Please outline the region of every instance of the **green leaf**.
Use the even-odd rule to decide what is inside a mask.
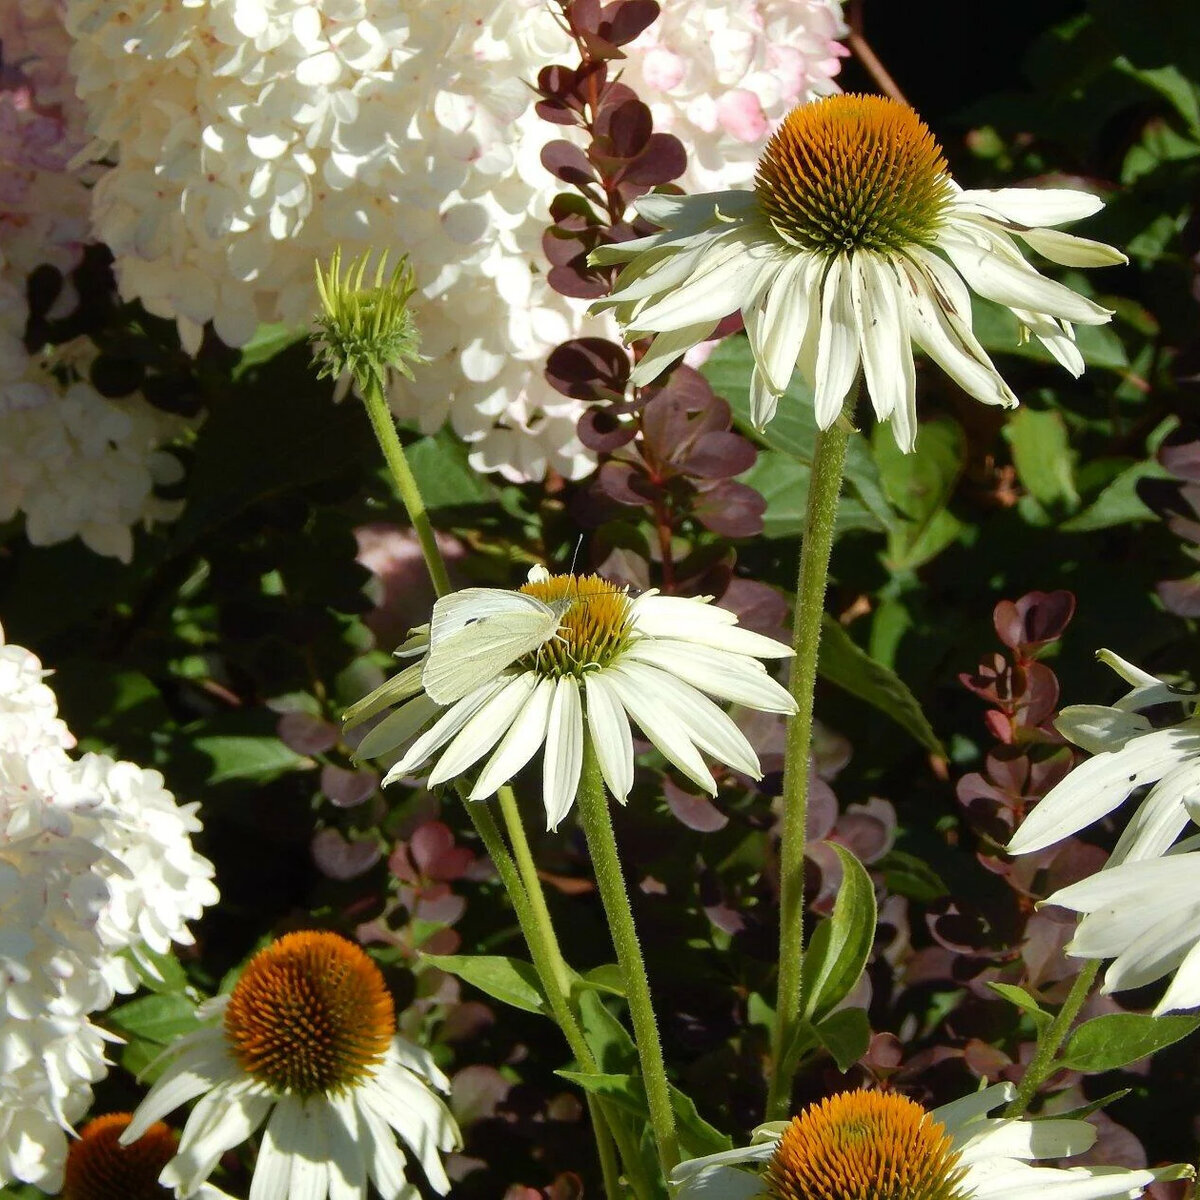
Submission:
[[[945,751],[912,693],[894,672],[874,660],[856,645],[844,628],[828,613],[823,616],[818,669],[822,677],[875,707],[895,722],[931,753],[945,757]]]
[[[582,975],[573,975],[572,984],[575,989],[584,990],[592,990],[620,997],[625,997],[625,988],[623,976],[619,965],[614,962],[598,966],[587,971]]]
[[[1093,1113],[1122,1098],[1131,1092],[1132,1088],[1122,1088],[1110,1093],[1099,1099],[1074,1108],[1062,1113],[1054,1113],[1052,1119],[1064,1120],[1065,1119],[1084,1120]]]
[[[131,950],[125,952],[137,973],[141,984],[151,991],[164,994],[184,992],[188,984],[186,972],[173,953],[160,954],[143,945],[135,955]]]
[[[1065,423],[1060,413],[1022,407],[1011,415],[1003,430],[1003,435],[1009,443],[1018,477],[1025,488],[1046,509],[1063,508],[1073,511],[1079,505],[1079,497],[1074,480],[1075,453],[1072,449]]]
[[[894,571],[914,570],[939,554],[959,537],[964,527],[948,510],[947,506],[966,463],[966,439],[960,426],[951,419],[944,418],[921,424],[914,452],[906,454],[899,449],[889,431],[877,425],[872,432],[871,444],[886,496],[900,516],[890,526],[885,559],[886,565]]]
[[[640,1078],[627,1074],[590,1073],[563,1069],[554,1073],[575,1084],[591,1094],[615,1104],[625,1111],[644,1120],[649,1120],[644,1089]]]
[[[191,727],[187,741],[188,751],[208,758],[205,780],[211,786],[235,780],[242,780],[266,783],[290,771],[312,767],[314,761],[289,748],[275,733],[277,717],[260,708],[227,712]]]
[[[580,1020],[585,1038],[599,1066],[606,1072],[632,1071],[637,1063],[636,1047],[627,1029],[607,1007],[595,991],[585,991],[578,996]]]
[[[796,461],[794,457],[781,451],[767,449],[760,451],[755,465],[738,477],[739,481],[752,487],[762,495],[767,503],[762,536],[771,539],[797,537],[803,532],[811,470],[809,466]],[[839,503],[835,526],[835,535],[858,529],[880,533],[885,526],[860,500],[850,496],[844,496]]]
[[[675,1116],[680,1145],[685,1157],[692,1158],[732,1149],[732,1139],[712,1126],[700,1116],[692,1099],[674,1086],[669,1085],[669,1095],[672,1109]]]
[[[716,392],[730,403],[736,425],[743,433],[770,449],[781,452],[805,467],[811,465],[817,428],[812,390],[798,373],[794,374],[788,388],[780,400],[776,415],[762,432],[754,430],[750,417],[749,382],[754,360],[746,337],[730,337],[720,343],[701,370]],[[847,488],[856,494],[863,508],[873,516],[876,528],[888,526],[894,517],[880,484],[879,472],[864,438],[853,436],[846,447],[845,478]],[[849,528],[869,527],[852,523]]]
[[[856,1007],[850,1007],[833,1012],[814,1026],[814,1030],[822,1045],[830,1054],[839,1070],[845,1072],[867,1052],[870,1043],[871,1031],[866,1010]]]
[[[854,987],[869,957],[876,931],[877,909],[873,884],[867,872],[851,850],[835,842],[827,842],[840,859],[843,875],[832,914],[817,924],[804,956],[801,980],[804,1017],[819,1023]]]
[[[143,996],[112,1009],[106,1014],[105,1023],[127,1041],[121,1052],[121,1065],[133,1075],[151,1081],[145,1072],[167,1045],[198,1028],[195,1003],[187,996],[179,992]]]
[[[407,461],[416,479],[426,506],[430,510],[441,508],[494,503],[500,492],[485,475],[471,467],[468,460],[469,448],[446,428],[433,436],[425,437],[405,449]]]
[[[1079,1026],[1072,1034],[1058,1064],[1063,1067],[1088,1073],[1096,1073],[1114,1069],[1146,1057],[1184,1038],[1200,1025],[1200,1017],[1169,1015],[1157,1017],[1131,1013],[1114,1013],[1095,1018]]]
[[[542,1015],[549,1015],[549,1006],[533,966],[521,960],[504,956],[436,955],[422,954],[423,961],[456,976],[496,999],[521,1010]]]
[[[988,986],[999,995],[1033,1018],[1035,1024],[1040,1032],[1052,1021],[1052,1016],[1043,1009],[1029,992],[1019,986],[989,981]]]
[[[1091,504],[1059,525],[1060,532],[1084,533],[1126,524],[1157,520],[1154,513],[1142,501],[1137,492],[1137,485],[1143,478],[1163,478],[1169,475],[1156,462],[1135,463],[1124,470],[1103,489]]]
[[[900,850],[893,849],[874,865],[883,872],[886,891],[926,904],[949,894],[948,886],[937,873],[924,859]]]

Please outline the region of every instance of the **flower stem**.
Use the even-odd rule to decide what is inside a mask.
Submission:
[[[650,1119],[664,1176],[679,1162],[679,1151],[664,1060],[647,976],[621,868],[605,789],[591,738],[585,730],[582,768],[577,797],[577,804],[599,890],[623,978],[647,1100]]]
[[[555,1020],[581,1068],[590,1075],[601,1071],[570,1002],[570,980],[535,870],[531,877],[537,901],[533,897],[489,809],[482,803],[469,802],[462,787],[463,803],[506,889]],[[589,1095],[587,1099],[608,1200],[620,1200],[619,1171],[613,1153],[613,1139],[620,1149],[627,1176],[636,1196],[649,1197],[654,1194],[642,1176],[636,1140],[620,1113]],[[519,858],[526,857],[529,869],[534,867],[511,788],[501,789],[501,804],[511,837],[514,827],[521,831],[514,841]],[[536,914],[539,907],[544,913],[544,920]]]
[[[1006,1118],[1019,1118],[1025,1113],[1041,1084],[1056,1070],[1055,1056],[1070,1030],[1089,994],[1101,965],[1101,959],[1087,961],[1077,976],[1067,997],[1054,1018],[1039,1037],[1034,1055],[1020,1082],[1016,1096],[1003,1113]]]
[[[780,944],[776,1010],[772,1036],[771,1075],[769,1079],[766,1120],[780,1120],[788,1115],[792,1076],[788,1052],[801,1006],[801,973],[803,957],[803,906],[805,842],[814,700],[821,623],[849,430],[840,421],[816,436],[810,480],[793,620],[794,657],[789,686],[798,710],[790,720],[786,736],[783,787],[783,823],[780,856]]]
[[[433,585],[438,598],[447,595],[452,589],[444,562],[416,480],[409,466],[396,430],[394,419],[385,399],[381,382],[377,375],[373,374],[370,381],[362,391],[362,397],[376,437],[418,540]]]

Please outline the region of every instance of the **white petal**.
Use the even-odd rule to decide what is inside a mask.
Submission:
[[[423,1047],[411,1042],[399,1035],[395,1035],[388,1050],[388,1057],[400,1066],[427,1080],[444,1093],[450,1091],[450,1082],[446,1075],[437,1065],[430,1052]]]
[[[1111,869],[1104,870],[1059,890],[1047,898],[1046,902],[1088,913],[1110,905],[1141,906],[1144,920],[1150,921],[1159,913],[1170,912],[1174,906],[1200,902],[1200,855],[1189,853],[1124,863]]]
[[[622,705],[660,752],[683,773],[711,794],[716,796],[717,788],[714,780],[684,728],[668,713],[656,706],[655,698],[645,693],[644,682],[637,677],[638,663],[627,664],[623,662],[606,670],[606,680],[615,692]],[[631,678],[630,670],[636,672]]]
[[[1145,986],[1178,968],[1196,944],[1200,934],[1195,924],[1198,906],[1181,906],[1164,919],[1147,926],[1146,921],[1123,922],[1124,942],[1106,973],[1103,991],[1107,993]],[[1079,957],[1106,957],[1110,955],[1084,954],[1087,944],[1108,940],[1101,936],[1121,930],[1113,915],[1102,911],[1085,917],[1070,945],[1070,954]]]
[[[1065,188],[1010,188],[992,190],[978,189],[962,191],[956,198],[955,205],[980,208],[998,215],[1009,222],[1027,227],[1054,226],[1083,219],[1101,210],[1105,203],[1094,194]]]
[[[656,334],[649,348],[630,373],[630,382],[635,386],[645,386],[651,383],[678,357],[711,335],[716,326],[711,320]]]
[[[970,286],[981,296],[1006,306],[1025,308],[1080,324],[1105,324],[1111,319],[1112,313],[1061,284],[1042,276],[1014,250],[1010,251],[998,235],[989,235],[980,226],[950,226],[942,229],[938,236],[938,243]]]
[[[299,1120],[279,1131],[281,1148],[292,1157],[291,1182],[287,1200],[325,1200],[329,1191],[330,1173],[328,1162],[330,1151],[328,1126],[336,1122],[322,1096],[305,1101],[300,1107]],[[283,1140],[286,1128],[287,1141]]]
[[[543,678],[500,742],[493,756],[485,766],[469,796],[471,800],[481,799],[494,793],[501,785],[518,773],[532,757],[545,740],[551,701],[554,693],[554,680]]]
[[[446,1106],[422,1084],[412,1076],[398,1068],[384,1069],[362,1087],[362,1107],[379,1115],[398,1133],[405,1143],[416,1155],[432,1186],[442,1194],[450,1189],[439,1150],[452,1150],[460,1144],[457,1127]]]
[[[490,751],[507,731],[537,686],[539,678],[534,671],[526,671],[514,677],[471,717],[451,742],[430,774],[428,782],[431,787],[456,777]]]
[[[1109,1197],[1137,1196],[1154,1178],[1150,1171],[1130,1171],[1122,1168],[1106,1167],[1059,1169],[1047,1167],[1034,1167],[1009,1160],[1000,1159],[976,1165],[970,1172],[966,1185],[971,1191],[972,1200],[1098,1200]]]
[[[584,680],[587,709],[587,723],[603,778],[611,794],[622,804],[626,801],[634,780],[634,755],[631,731],[626,713],[605,677],[604,670],[585,673]]]
[[[366,1190],[367,1164],[373,1152],[369,1134],[361,1128],[357,1107],[348,1096],[329,1097],[330,1117],[328,1132],[329,1166],[329,1188],[330,1200],[362,1200]]]
[[[961,1161],[965,1164],[989,1157],[1002,1157],[1023,1160],[1061,1158],[1084,1152],[1096,1142],[1096,1129],[1083,1120],[1049,1118],[1033,1121],[998,1118],[977,1123],[976,1130],[962,1150]]]
[[[190,1193],[209,1177],[224,1153],[248,1140],[267,1117],[274,1103],[270,1095],[244,1087],[217,1089],[202,1097],[189,1115],[175,1156],[162,1172],[162,1180],[166,1185],[177,1187],[185,1194]]]
[[[547,725],[546,746],[543,763],[543,789],[548,829],[555,829],[573,804],[578,786],[583,757],[583,720],[581,700],[577,681],[568,675],[557,680],[551,702]]]
[[[892,267],[872,254],[863,253],[855,256],[854,288],[852,297],[862,353],[865,380],[878,420],[896,419],[893,430],[898,445],[906,452],[912,449],[915,439],[915,378],[908,330],[898,284]]]
[[[783,266],[768,288],[757,320],[745,323],[756,362],[765,373],[772,390],[777,393],[785,391],[790,381],[810,320],[816,316],[819,299],[818,286],[822,263],[813,254],[795,253]]]
[[[443,709],[427,696],[422,694],[404,704],[367,733],[354,752],[359,759],[371,758],[386,754],[402,745],[415,735]]]
[[[404,1195],[408,1187],[405,1172],[406,1159],[396,1143],[394,1135],[387,1124],[370,1105],[362,1101],[361,1091],[356,1094],[357,1111],[363,1130],[373,1152],[369,1164],[369,1172],[382,1196],[388,1200]]]
[[[716,1166],[686,1176],[674,1194],[678,1200],[760,1200],[764,1196],[762,1176],[757,1173],[730,1167]]]
[[[1074,377],[1079,378],[1085,370],[1085,362],[1074,340],[1073,327],[1069,324],[1023,308],[1012,308],[1013,312],[1023,327],[1033,333],[1052,355],[1056,361]]]
[[[829,428],[837,419],[859,368],[860,354],[851,296],[851,264],[845,255],[832,258],[821,286],[821,306],[817,353],[814,404],[818,426],[823,430]]]
[[[127,1144],[141,1137],[150,1126],[190,1100],[221,1085],[237,1083],[243,1076],[224,1049],[221,1030],[211,1030],[211,1040],[171,1064],[154,1084],[137,1109],[129,1125],[121,1137],[122,1144]]]
[[[789,692],[773,679],[757,661],[706,646],[663,638],[645,638],[637,641],[623,657],[623,661],[639,661],[658,667],[708,694],[763,711],[791,714],[797,706]]]
[[[974,1124],[992,1110],[1010,1102],[1016,1095],[1016,1086],[1006,1082],[993,1085],[930,1111],[931,1119],[944,1125],[947,1131],[955,1136],[956,1145],[960,1140],[959,1133],[966,1137]]]
[[[1152,731],[1152,726],[1148,719],[1139,713],[1126,711],[1116,707],[1083,704],[1069,706],[1061,710],[1054,722],[1055,728],[1074,744],[1093,754],[1119,750],[1129,741]]]
[[[1071,235],[1057,230],[1039,229],[1030,229],[1017,234],[1032,248],[1048,260],[1067,267],[1090,268],[1124,264],[1128,262],[1127,256],[1117,249],[1104,243]]]
[[[728,190],[716,192],[688,195],[647,194],[633,201],[635,210],[648,221],[675,229],[691,226],[698,228],[717,218],[718,213],[726,219],[745,214],[757,207],[755,193],[744,190]]]
[[[736,626],[736,614],[692,598],[656,595],[646,593],[634,600],[632,618],[634,629],[647,636],[673,638],[715,647],[733,653],[762,658],[780,658],[792,656],[794,652],[789,645]]]
[[[1102,753],[1077,767],[1047,794],[1025,820],[1009,843],[1008,852],[1014,854],[1030,853],[1054,844],[1101,819],[1121,804],[1135,787],[1157,780],[1183,759],[1200,751],[1200,739],[1195,732],[1185,727],[1173,727],[1145,735],[1130,742],[1120,751]]]
[[[291,1178],[292,1156],[282,1148],[288,1142],[294,1140],[292,1129],[300,1120],[301,1100],[285,1093],[277,1099],[277,1103],[264,1132],[255,1165],[249,1193],[249,1200],[288,1200]]]
[[[1195,1007],[1200,1004],[1200,941],[1189,952],[1178,968],[1166,992],[1153,1011],[1153,1015],[1158,1016],[1178,1009]]]
[[[383,781],[385,786],[411,772],[455,736],[474,714],[511,681],[512,676],[502,675],[491,680],[452,705],[433,726],[418,738],[401,759],[386,774]]]
[[[1140,804],[1122,834],[1109,860],[1109,868],[1125,861],[1157,857],[1166,852],[1186,826],[1189,819],[1186,803],[1200,799],[1200,761],[1186,763],[1164,775]]]
[[[751,373],[750,392],[750,411],[751,423],[756,430],[761,432],[773,418],[777,410],[780,394],[772,390],[764,374],[756,363]]]

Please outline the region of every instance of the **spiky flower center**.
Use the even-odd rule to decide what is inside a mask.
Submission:
[[[581,677],[586,670],[607,667],[628,644],[632,615],[632,604],[624,590],[595,575],[577,576],[563,573],[542,581],[526,583],[519,589],[562,611],[557,635],[545,643],[522,665],[541,674],[556,677],[567,675]]]
[[[304,1096],[341,1093],[370,1075],[382,1061],[395,1030],[394,1006],[380,971],[361,948],[334,933],[305,931],[288,934],[252,957],[231,995],[225,1012],[224,1027],[231,1051],[246,1072],[278,1092],[291,1092]]]
[[[860,249],[886,252],[931,243],[952,197],[952,186],[942,150],[928,128],[911,108],[888,98],[844,93],[794,108],[769,141],[758,163],[755,186],[759,204],[782,239],[803,249],[838,254]]]
[[[172,1193],[156,1181],[164,1166],[175,1155],[179,1137],[162,1122],[153,1123],[138,1140],[127,1146],[120,1145],[119,1138],[131,1121],[130,1113],[114,1113],[95,1118],[81,1129],[79,1138],[70,1143],[65,1167],[62,1200],[166,1200]]]
[[[765,1177],[769,1195],[776,1200],[962,1200],[965,1169],[958,1166],[958,1156],[943,1126],[933,1121],[922,1106],[900,1095],[862,1090],[838,1094],[808,1108],[788,1125],[768,1165]]]

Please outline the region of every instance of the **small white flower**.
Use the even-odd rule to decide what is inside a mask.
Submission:
[[[1073,338],[1073,323],[1103,324],[1112,313],[1028,265],[1014,237],[1054,262],[1073,267],[1107,266],[1127,260],[1114,248],[1047,228],[1094,214],[1103,204],[1089,193],[1059,189],[960,190],[951,178],[936,140],[912,110],[888,98],[839,94],[794,109],[766,145],[752,191],[726,191],[687,197],[647,196],[635,203],[640,215],[665,227],[661,233],[600,248],[591,257],[596,263],[630,261],[610,296],[593,307],[613,310],[629,336],[658,335],[630,377],[635,384],[649,384],[670,361],[711,336],[720,320],[740,309],[756,363],[750,387],[755,425],[767,424],[797,367],[814,388],[817,422],[824,430],[835,421],[861,367],[877,418],[891,421],[898,445],[910,451],[917,432],[913,341],[972,397],[1009,408],[1018,402],[972,331],[970,290],[1005,307],[1076,377],[1085,366]]]
[[[989,1117],[987,1113],[1012,1099],[1016,1088],[1003,1082],[929,1112],[903,1095],[863,1090],[843,1093],[812,1105],[793,1120],[759,1127],[750,1146],[687,1161],[671,1172],[677,1200],[802,1200],[814,1195],[885,1195],[895,1200],[1099,1200],[1137,1197],[1154,1180],[1191,1177],[1188,1166],[1136,1171],[1111,1166],[1062,1168],[1037,1165],[1039,1159],[1056,1160],[1087,1151],[1096,1141],[1096,1129],[1083,1120],[1048,1118],[1032,1121]]]
[[[468,797],[482,800],[517,773],[544,744],[543,795],[549,828],[556,827],[573,804],[581,769],[586,724],[608,789],[623,803],[634,781],[631,719],[667,759],[686,776],[715,796],[717,788],[702,751],[755,778],[761,774],[757,757],[746,737],[709,696],[766,711],[792,713],[796,705],[757,659],[790,656],[790,647],[737,626],[736,616],[701,599],[663,596],[651,591],[632,599],[625,590],[594,576],[552,575],[537,567],[519,592],[473,588],[439,599],[428,634],[409,647],[425,656],[346,713],[351,726],[403,702],[364,738],[357,751],[365,758],[385,754],[414,740],[384,779],[385,784],[408,774],[441,751],[428,781],[433,785],[454,779],[490,753]]]
[[[446,1092],[450,1084],[426,1051],[395,1034],[395,1009],[378,968],[357,945],[329,932],[300,932],[287,935],[253,956],[232,992],[201,1005],[202,1028],[167,1050],[173,1060],[139,1106],[120,1141],[126,1145],[179,1105],[195,1100],[176,1153],[158,1178],[182,1199],[201,1191],[223,1153],[245,1141],[266,1122],[249,1194],[251,1200],[286,1200],[293,1196],[366,1200],[369,1179],[385,1200],[418,1200],[418,1189],[406,1179],[406,1157],[396,1143],[397,1134],[414,1153],[430,1186],[443,1195],[450,1187],[439,1153],[457,1149],[461,1143],[455,1121],[433,1088]]]

